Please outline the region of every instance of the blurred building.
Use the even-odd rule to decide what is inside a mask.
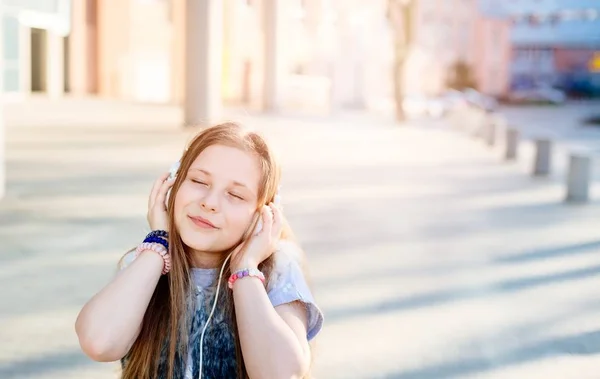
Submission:
[[[65,41],[65,36],[69,33],[70,27],[69,7],[71,3],[67,0],[0,0],[0,90],[2,97],[0,104],[0,199],[5,195],[6,187],[5,134],[3,122],[3,102],[11,98],[18,98],[27,93],[37,90],[45,91],[51,96],[60,95],[68,85],[65,74],[68,69],[64,63],[68,48]]]
[[[392,77],[393,37],[386,14],[387,0],[194,0],[4,0],[5,3],[34,4],[39,10],[25,14],[15,6],[5,17],[5,91],[23,95],[35,92],[45,92],[54,96],[67,92],[76,95],[91,94],[130,101],[183,104],[190,96],[208,103],[215,100],[257,108],[306,107],[327,110],[348,107],[379,107],[389,102],[393,95]],[[451,66],[463,60],[471,67],[479,89],[486,93],[500,95],[507,90],[510,47],[509,24],[505,19],[481,12],[478,0],[415,0],[417,4],[414,26],[415,39],[407,65],[405,93],[434,94],[444,91]],[[199,93],[188,92],[196,82]],[[198,74],[188,68],[198,66]]]
[[[225,103],[259,107],[264,106],[265,96],[276,96],[277,106],[300,106],[304,103],[317,108],[338,107],[365,104],[365,93],[388,86],[390,46],[384,7],[385,1],[335,0],[222,0],[222,18],[213,21],[220,34],[220,94]],[[70,37],[71,50],[79,52],[71,56],[71,89],[77,93],[96,93],[100,95],[137,101],[168,102],[183,103],[185,96],[185,58],[190,52],[185,49],[186,27],[186,7],[190,0],[116,0],[88,1],[73,5],[73,31]],[[389,62],[384,68],[381,62]],[[374,78],[375,72],[382,78]]]
[[[510,59],[510,23],[504,18],[482,12],[478,0],[447,0],[442,2],[434,0],[418,0],[417,13],[414,25],[415,43],[407,74],[407,91],[435,95],[445,90],[452,67],[459,62],[465,63],[470,67],[478,89],[487,94],[499,96],[505,93],[508,88],[508,63]]]
[[[5,98],[17,97],[32,92],[45,92],[52,96],[59,96],[68,86],[68,62],[66,58],[69,53],[69,47],[65,38],[70,32],[70,0],[2,0],[0,4],[0,12],[2,20],[1,34],[2,38],[2,59],[1,66]]]
[[[513,24],[511,38],[513,46],[513,58],[511,66],[512,88],[557,85],[569,90],[587,87],[600,89],[600,3],[596,0],[515,0],[511,1],[483,0],[488,8],[501,9]]]

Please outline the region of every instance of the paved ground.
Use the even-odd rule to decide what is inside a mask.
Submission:
[[[538,181],[529,178],[527,156],[512,164],[501,163],[499,149],[489,150],[477,141],[441,125],[422,123],[400,127],[378,116],[344,115],[333,121],[318,117],[260,117],[234,112],[230,116],[252,124],[268,135],[279,148],[285,167],[283,195],[286,213],[308,253],[315,292],[326,315],[326,326],[316,347],[316,373],[318,378],[503,378],[600,378],[600,243],[597,201],[582,207],[562,204],[563,186],[560,176]],[[42,101],[8,107],[8,196],[0,204],[0,284],[4,288],[0,296],[0,379],[114,378],[115,365],[92,363],[80,353],[72,325],[81,305],[111,277],[117,258],[145,233],[145,198],[154,178],[175,160],[192,133],[179,131],[177,109],[80,100],[54,103]],[[597,185],[593,196],[600,199]]]

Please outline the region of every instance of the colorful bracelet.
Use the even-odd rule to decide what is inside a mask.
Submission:
[[[253,268],[249,269],[246,269],[240,270],[232,274],[228,280],[228,285],[230,289],[232,289],[235,282],[236,281],[241,278],[246,277],[255,277],[259,279],[260,279],[263,284],[265,283],[265,279],[264,275],[260,270]]]
[[[163,267],[162,274],[165,275],[170,271],[171,267],[171,258],[169,253],[167,249],[162,245],[158,243],[152,243],[146,242],[141,244],[136,248],[136,252],[135,257],[139,256],[142,252],[147,251],[153,251],[157,253],[162,257],[163,261]]]
[[[168,251],[169,247],[169,244],[167,240],[163,238],[159,237],[146,237],[143,241],[143,243],[156,243],[160,244],[166,248]]]

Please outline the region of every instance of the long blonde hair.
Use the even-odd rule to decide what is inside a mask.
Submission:
[[[176,355],[185,356],[188,348],[188,320],[186,314],[191,288],[191,259],[175,226],[173,209],[176,195],[186,175],[180,174],[174,182],[168,202],[169,228],[169,250],[173,264],[170,273],[160,278],[143,319],[140,333],[127,356],[127,361],[122,374],[123,379],[143,379],[156,377],[163,344],[168,340],[167,355],[167,378],[173,378]],[[195,137],[182,157],[178,173],[186,173],[194,161],[204,149],[212,145],[219,144],[239,148],[257,155],[260,162],[262,175],[258,191],[258,207],[273,201],[278,189],[281,175],[279,165],[264,139],[257,133],[249,131],[234,123],[224,123],[204,130]],[[242,355],[232,295],[229,291],[222,291],[226,306],[224,311],[229,317],[230,323],[235,339],[238,374],[240,378],[248,378]],[[268,282],[275,263],[273,255],[259,265]],[[289,225],[284,221],[284,228],[281,239],[294,239]],[[221,288],[227,288],[227,277],[225,274],[221,280]],[[223,253],[222,264],[226,257],[237,245]],[[259,217],[255,217],[249,230],[253,230]],[[249,235],[245,235],[241,243],[247,244]],[[229,262],[224,269],[228,270]]]

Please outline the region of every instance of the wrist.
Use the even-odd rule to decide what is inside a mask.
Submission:
[[[238,261],[237,261],[231,265],[230,272],[232,274],[242,270],[249,269],[258,269],[258,263],[253,260],[249,259],[243,259]]]
[[[261,271],[256,268],[250,269],[244,269],[234,273],[229,277],[228,282],[228,287],[233,290],[234,285],[237,280],[246,278],[251,277],[258,279],[265,285],[265,276]]]
[[[136,247],[136,256],[149,254],[159,258],[163,264],[162,274],[165,275],[170,271],[171,267],[171,262],[170,255],[167,249],[164,245],[159,243],[153,242],[145,242]]]

